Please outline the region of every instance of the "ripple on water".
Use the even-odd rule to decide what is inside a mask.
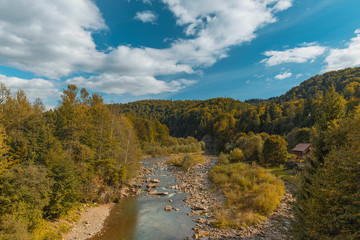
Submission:
[[[166,186],[178,184],[171,172],[167,167],[163,167],[161,175],[156,175],[158,169],[146,177],[154,179],[155,177],[161,181],[156,189],[158,191],[165,191],[170,194],[166,196],[153,196],[143,193],[136,197],[132,197],[121,200],[112,210],[109,217],[105,222],[105,226],[102,233],[90,239],[91,240],[155,240],[179,240],[192,235],[192,229],[195,225],[191,218],[186,214],[191,212],[190,208],[184,204],[183,199],[189,194],[172,189],[165,188]],[[149,168],[156,167],[155,158],[148,160],[143,160],[143,164]],[[181,210],[175,211],[167,212],[163,210],[166,205],[170,205]],[[173,201],[169,204],[169,198]],[[144,185],[143,190],[146,189]]]

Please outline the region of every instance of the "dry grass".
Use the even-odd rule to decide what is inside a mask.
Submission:
[[[217,221],[213,225],[224,228],[225,227],[241,228],[253,225],[261,222],[276,209],[280,202],[285,191],[284,185],[282,181],[264,169],[256,165],[250,165],[243,163],[233,163],[235,164],[220,165],[213,168],[210,173],[210,176],[213,182],[221,188],[226,198],[226,206],[218,211],[218,213],[215,217]]]
[[[180,167],[184,170],[188,170],[192,168],[197,164],[199,164],[203,162],[203,157],[200,155],[190,154],[186,154],[183,156],[172,157],[168,162],[169,165]]]

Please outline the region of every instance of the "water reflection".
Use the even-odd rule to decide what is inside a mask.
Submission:
[[[174,186],[178,184],[171,172],[166,167],[157,169],[147,177],[162,180],[156,189],[159,192],[168,192],[169,196],[147,196],[144,191],[140,196],[124,199],[112,209],[109,217],[106,221],[104,230],[101,234],[90,239],[93,240],[155,240],[172,240],[183,239],[192,234],[192,228],[196,225],[187,214],[192,210],[182,201],[187,194],[174,189],[168,189],[169,186]],[[157,158],[143,160],[143,164],[153,168],[157,168],[156,162]],[[164,212],[164,208],[167,204],[179,209],[179,211]],[[170,204],[169,199],[173,199]],[[146,189],[144,185],[143,190]]]

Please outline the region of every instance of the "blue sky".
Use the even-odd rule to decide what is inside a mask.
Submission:
[[[6,0],[0,4],[0,80],[15,93],[18,88],[23,89],[32,101],[39,96],[48,107],[56,106],[60,98],[61,91],[70,83],[101,94],[107,102],[127,102],[142,99],[205,99],[217,97],[231,97],[240,100],[278,96],[312,76],[328,71],[360,65],[360,0],[228,0],[224,1],[206,0],[57,0],[50,1],[44,0]]]

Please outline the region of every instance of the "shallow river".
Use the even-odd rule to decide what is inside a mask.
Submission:
[[[141,161],[149,169],[155,169],[146,178],[157,179],[161,181],[156,189],[159,192],[169,192],[168,196],[160,196],[146,195],[145,189],[146,185],[142,187],[143,192],[138,196],[124,199],[117,204],[111,211],[110,215],[106,221],[102,233],[95,236],[90,240],[144,240],[148,239],[155,240],[170,240],[183,239],[192,235],[192,229],[195,225],[191,217],[185,214],[192,212],[183,200],[188,194],[175,189],[170,189],[166,187],[178,185],[171,171],[164,167],[159,167],[156,163],[159,158],[148,158]],[[176,211],[167,212],[163,210],[167,204],[180,210]],[[169,202],[169,198],[174,201]]]

